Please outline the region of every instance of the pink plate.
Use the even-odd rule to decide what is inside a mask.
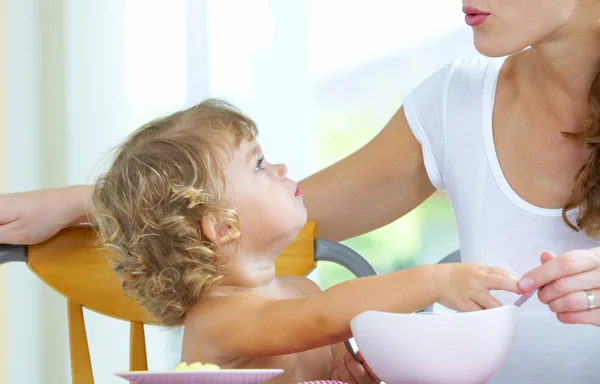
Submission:
[[[132,383],[139,384],[259,384],[283,373],[284,371],[280,369],[223,369],[219,370],[209,370],[153,371],[137,371],[117,372],[116,375]]]

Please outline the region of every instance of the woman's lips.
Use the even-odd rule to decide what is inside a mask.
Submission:
[[[482,11],[476,8],[468,6],[463,7],[463,11],[465,14],[465,20],[468,25],[472,27],[478,26],[482,24],[487,19],[490,14]]]

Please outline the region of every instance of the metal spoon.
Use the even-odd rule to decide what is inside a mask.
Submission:
[[[537,289],[534,290],[524,295],[523,295],[518,299],[516,300],[514,304],[515,306],[519,307],[522,305],[532,297],[537,291]]]
[[[361,364],[363,363],[363,361],[354,350],[349,340],[345,340],[344,343],[344,344],[346,348],[350,354],[355,360]]]

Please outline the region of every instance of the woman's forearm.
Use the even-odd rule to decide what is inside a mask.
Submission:
[[[373,140],[357,151],[336,163],[300,182],[300,186],[304,193],[304,200],[309,219],[318,223],[320,237],[336,241],[341,241],[379,228],[401,217],[415,208],[430,196],[435,190],[428,177],[424,164],[420,145],[410,129],[401,108],[386,126]]]
[[[64,206],[70,208],[68,209],[69,215],[69,220],[66,226],[71,226],[83,223],[89,222],[88,215],[90,211],[92,194],[94,189],[93,185],[78,185],[66,187],[64,202]]]

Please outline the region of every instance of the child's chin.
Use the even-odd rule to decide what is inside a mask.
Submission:
[[[303,211],[299,218],[299,228],[302,229],[307,223],[307,212],[305,208],[303,206]]]
[[[294,224],[289,226],[289,232],[291,238],[292,236],[292,239],[295,239],[306,224],[307,223],[307,219],[306,214],[304,217],[300,218]]]

